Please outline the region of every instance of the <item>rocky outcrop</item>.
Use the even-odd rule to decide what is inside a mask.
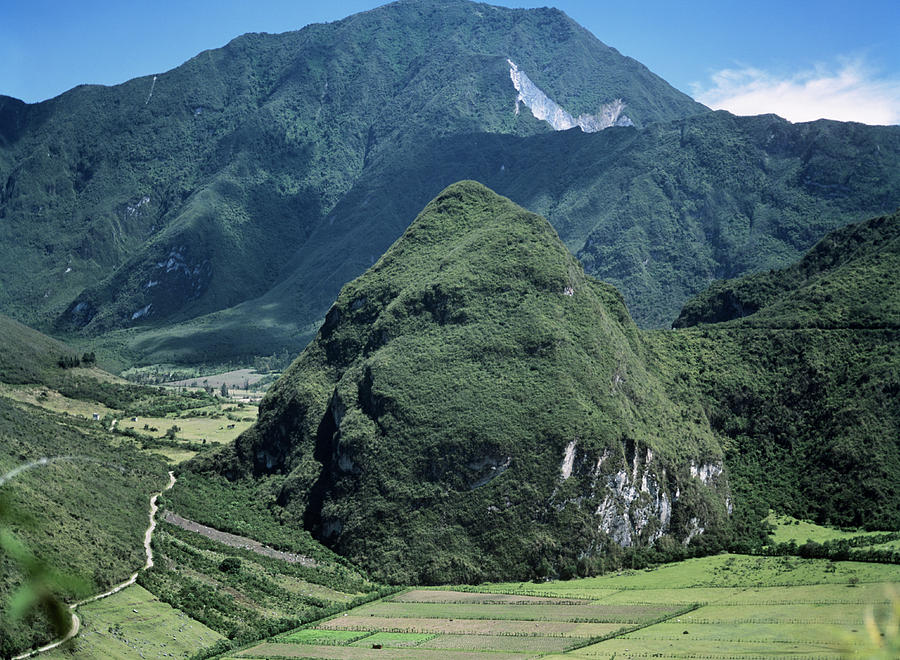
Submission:
[[[530,109],[534,117],[547,122],[557,131],[566,130],[576,127],[587,133],[597,132],[613,126],[633,126],[632,121],[622,113],[626,105],[620,98],[602,105],[597,115],[582,114],[575,118],[534,84],[530,79],[512,60],[508,60],[510,67],[510,77],[517,92],[515,111],[518,115],[520,102]]]
[[[730,507],[729,490],[722,462],[690,460],[686,471],[656,457],[652,449],[637,447],[632,440],[624,440],[619,450],[604,449],[599,455],[578,451],[577,442],[573,440],[566,448],[561,467],[561,480],[580,479],[578,496],[555,504],[558,510],[571,503],[588,509],[595,522],[596,531],[621,547],[651,545],[666,534],[686,544],[715,524]],[[710,509],[699,510],[683,503],[683,492],[701,492],[704,497],[718,504]],[[672,516],[679,509],[686,516]],[[704,519],[704,511],[709,515],[710,520]]]

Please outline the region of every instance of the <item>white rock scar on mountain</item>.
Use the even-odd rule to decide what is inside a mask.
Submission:
[[[547,122],[556,130],[567,130],[577,126],[587,133],[596,132],[612,126],[633,126],[632,121],[622,113],[626,105],[621,99],[616,99],[609,103],[602,105],[598,115],[582,114],[575,118],[538,88],[522,70],[511,60],[507,59],[510,66],[510,77],[517,92],[515,111],[518,115],[520,102],[530,109],[534,117]]]

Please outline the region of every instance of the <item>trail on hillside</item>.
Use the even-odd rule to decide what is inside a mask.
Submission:
[[[145,570],[153,566],[153,554],[151,545],[152,535],[156,527],[155,515],[158,511],[157,500],[162,493],[172,488],[176,481],[173,471],[169,471],[169,482],[163,490],[152,495],[149,502],[149,524],[144,536],[144,544],[146,559],[144,566],[134,573],[125,581],[116,585],[107,591],[76,602],[69,605],[72,617],[72,626],[65,636],[55,641],[33,650],[13,657],[13,660],[23,660],[57,648],[77,635],[80,629],[80,620],[75,611],[78,607],[110,596],[134,584],[141,570]]]

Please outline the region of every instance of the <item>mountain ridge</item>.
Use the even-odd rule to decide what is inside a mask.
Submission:
[[[339,21],[279,35],[249,34],[198,55],[176,69],[109,88],[80,87],[36,106],[0,101],[0,310],[28,324],[88,341],[111,366],[166,362],[223,363],[303,348],[342,285],[371,266],[431,198],[453,181],[475,178],[549,219],[589,272],[620,287],[640,326],[668,326],[686,301],[713,280],[786,265],[832,228],[900,207],[900,129],[825,122],[793,125],[773,117],[739,118],[704,108],[591,35],[558,10],[515,10],[460,2],[399,2]],[[523,108],[518,115],[509,59],[570,116],[595,113],[620,97],[638,128],[613,127],[593,134],[558,132]]]
[[[151,327],[225,309],[263,293],[278,279],[281,268],[378,153],[388,150],[396,154],[422,136],[481,131],[535,134],[551,128],[527,114],[514,115],[515,93],[506,59],[512,56],[546,92],[575,113],[588,112],[615,98],[624,98],[636,123],[703,111],[703,107],[594,38],[556,10],[514,10],[467,3],[396,3],[339,21],[279,35],[250,34],[238,37],[222,48],[205,51],[175,69],[110,87],[82,86],[34,106],[3,100],[0,158],[0,214],[6,219],[2,242],[0,305],[5,312],[46,329],[54,322],[58,332],[86,329],[88,335],[141,324]],[[183,269],[158,271],[174,251],[184,258]],[[646,93],[628,92],[646,84],[654,88]]]

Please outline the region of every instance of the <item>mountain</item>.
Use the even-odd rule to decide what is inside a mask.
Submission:
[[[795,125],[773,116],[738,117],[704,108],[553,9],[516,10],[458,0],[421,0],[395,3],[336,22],[278,35],[250,34],[196,57],[172,71],[111,87],[83,86],[38,105],[0,97],[0,312],[60,336],[82,335],[109,364],[246,361],[253,356],[298,351],[310,340],[340,287],[370,267],[439,191],[459,179],[476,179],[548,219],[590,274],[618,286],[640,327],[668,327],[686,301],[713,281],[788,265],[831,229],[900,208],[900,128],[822,121]]]
[[[442,191],[373,267],[343,288],[315,339],[264,398],[259,423],[223,452],[197,461],[194,470],[219,472],[235,479],[279,475],[278,505],[329,545],[382,580],[404,583],[475,581],[546,574],[563,565],[600,561],[620,546],[686,542],[702,533],[711,538],[724,527],[729,491],[720,448],[700,407],[667,396],[657,374],[646,366],[644,344],[617,291],[587,276],[547,222],[474,182],[460,182]]]
[[[900,329],[900,296],[888,294],[900,267],[900,212],[851,225],[831,233],[820,241],[797,263],[785,269],[770,271],[739,279],[718,281],[687,303],[673,325],[677,328],[741,319],[741,326],[775,328],[782,327],[811,326],[832,329]]]
[[[675,325],[679,330],[647,334],[661,360],[658,366],[675,393],[688,391],[700,396],[715,431],[722,436],[736,501],[753,508],[757,517],[772,508],[835,526],[897,529],[900,524],[900,444],[900,296],[896,287],[900,258],[900,212],[845,227],[826,236],[797,263],[785,269],[717,283],[688,303]]]
[[[715,316],[721,288],[767,303],[745,318],[666,331],[638,331],[616,290],[586,275],[547,222],[474,182],[460,182],[441,192],[376,264],[343,288],[316,337],[262,401],[259,422],[224,451],[195,459],[189,470],[245,483],[265,482],[272,508],[286,524],[307,529],[349,559],[389,582],[453,582],[588,573],[621,564],[623,550],[656,552],[656,559],[725,546],[747,549],[765,542],[764,520],[771,508],[830,525],[894,530],[900,525],[900,445],[900,336],[896,318],[899,214],[877,218],[830,233],[798,263],[785,269],[716,285],[685,308],[700,318],[705,300]],[[846,322],[864,306],[866,323]]]
[[[398,2],[336,22],[279,35],[248,34],[220,49],[204,52],[175,70],[112,87],[82,86],[51,100],[30,106],[6,97],[0,99],[0,309],[28,323],[95,334],[123,328],[154,327],[221,310],[262,294],[281,278],[293,255],[303,255],[309,236],[328,227],[326,216],[375,159],[395,160],[419,140],[463,133],[539,134],[554,130],[532,115],[528,103],[545,113],[552,102],[573,116],[604,115],[604,107],[620,98],[626,105],[615,121],[639,125],[707,111],[635,62],[603,44],[557,9],[515,10],[456,0]]]
[[[313,234],[286,277],[261,298],[244,304],[232,315],[219,315],[221,337],[229,335],[238,318],[282,318],[282,327],[257,327],[275,346],[287,342],[288,318],[319,318],[345,282],[363,272],[404,231],[410,218],[445,186],[462,179],[475,179],[549,220],[569,249],[595,277],[615,285],[622,293],[632,315],[642,327],[670,326],[685,302],[715,280],[790,265],[831,229],[900,207],[900,128],[822,121],[796,125],[774,116],[738,117],[718,111],[649,126],[643,130],[615,127],[593,135],[572,131],[526,137],[476,134],[424,142],[400,160],[374,165],[342,199],[329,216],[328,230]]]

